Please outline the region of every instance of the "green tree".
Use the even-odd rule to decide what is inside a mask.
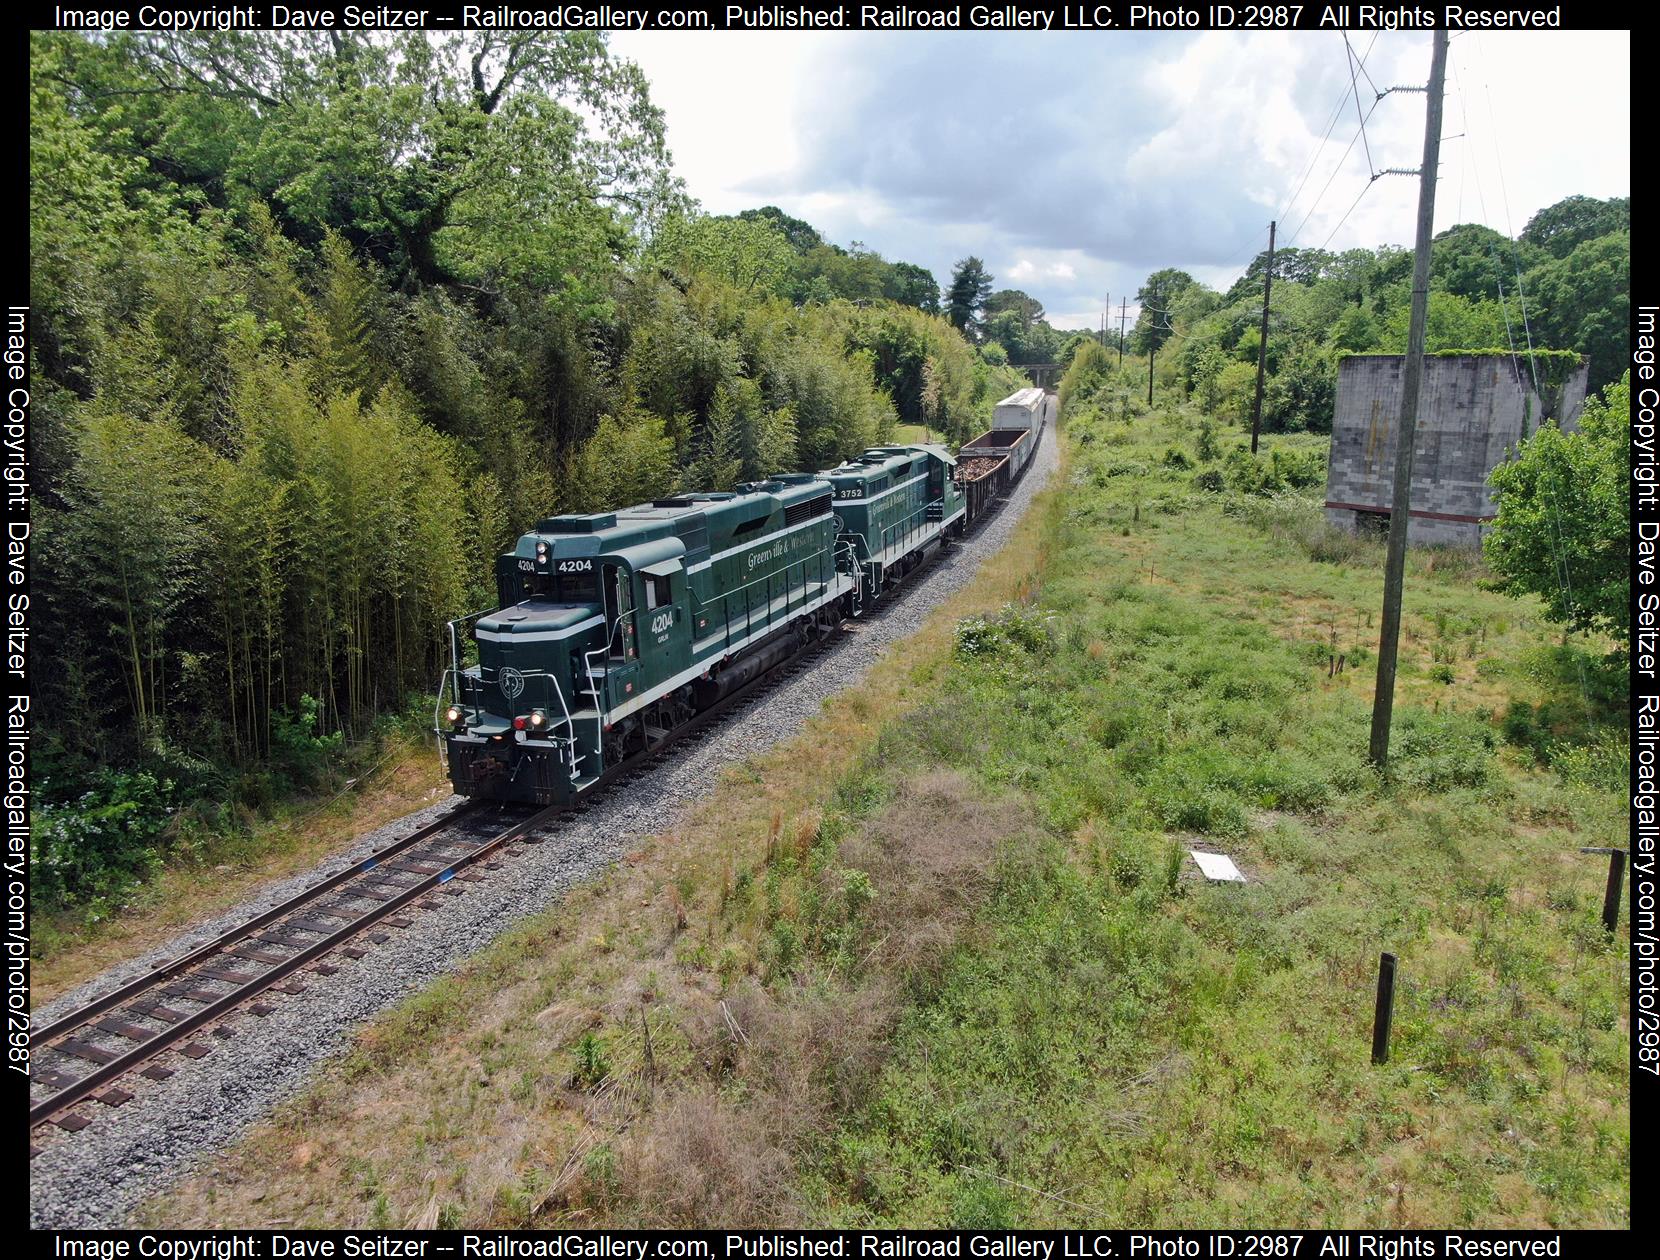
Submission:
[[[945,310],[950,323],[967,337],[978,333],[980,313],[992,292],[993,281],[982,260],[972,255],[954,264],[951,282],[946,292]]]
[[[223,154],[224,169],[201,169],[204,150],[197,143],[187,164],[222,198],[226,187],[244,188],[277,203],[294,226],[318,234],[330,226],[378,250],[405,284],[466,283],[491,292],[510,279],[538,286],[571,305],[599,300],[584,281],[620,241],[619,223],[653,225],[684,199],[668,163],[661,120],[637,66],[612,58],[594,32],[529,30],[383,36],[364,33],[161,32],[126,35],[115,46],[133,80],[125,94],[87,93],[104,107],[94,115],[113,129],[132,121],[132,94],[165,102],[148,122],[156,129],[157,160],[198,137],[182,119],[236,112],[244,142]]]
[[[1493,229],[1477,224],[1460,224],[1437,235],[1432,245],[1431,264],[1432,283],[1437,287],[1470,300],[1496,300],[1502,295],[1512,303],[1516,302],[1518,262],[1524,271],[1538,254],[1533,248],[1517,245]]]
[[[1545,263],[1529,275],[1529,300],[1535,343],[1549,348],[1578,350],[1589,359],[1589,386],[1593,391],[1611,384],[1625,359],[1630,325],[1630,236],[1622,231],[1585,241],[1563,258]]]
[[[1323,250],[1289,247],[1276,249],[1274,256],[1274,282],[1312,284],[1322,277],[1334,261],[1334,256]],[[1267,267],[1267,250],[1262,250],[1251,262],[1242,276],[1229,289],[1223,300],[1228,304],[1260,296],[1263,288],[1263,275]]]
[[[1135,325],[1133,341],[1139,353],[1161,349],[1175,331],[1173,315],[1178,302],[1186,292],[1198,284],[1186,271],[1166,267],[1151,274],[1137,292],[1136,300],[1142,308]]]
[[[769,206],[744,211],[739,214],[739,219],[768,223],[778,230],[797,253],[804,254],[825,243],[819,232],[806,222],[787,214],[777,207]]]
[[[1541,210],[1531,218],[1522,233],[1522,240],[1541,249],[1556,259],[1565,259],[1578,247],[1596,238],[1618,232],[1630,233],[1630,198],[1602,200],[1575,194]]]
[[[673,440],[667,436],[664,419],[630,407],[617,416],[603,416],[598,427],[573,462],[570,479],[578,496],[571,506],[590,511],[602,511],[663,497],[675,490],[678,474]]]
[[[1508,346],[1513,335],[1519,347],[1522,343],[1520,328],[1507,329],[1504,311],[1496,300],[1476,301],[1448,292],[1432,290],[1427,300],[1425,351],[1489,349]],[[1403,304],[1394,308],[1381,322],[1380,339],[1382,347],[1391,353],[1404,353],[1408,340],[1410,308]],[[1519,324],[1520,314],[1518,308],[1511,317]]]
[[[797,257],[786,236],[767,218],[678,216],[667,221],[654,236],[651,254],[689,272],[698,271],[717,276],[738,289],[780,295],[787,293],[795,276]]]
[[[1587,401],[1578,432],[1564,433],[1555,425],[1545,425],[1524,442],[1516,458],[1496,468],[1489,478],[1498,496],[1499,514],[1483,543],[1487,560],[1512,595],[1539,595],[1552,618],[1575,629],[1604,631],[1624,645],[1630,638],[1630,371],[1596,398]]]
[[[139,740],[144,741],[163,730],[170,693],[168,635],[200,582],[206,538],[203,529],[203,451],[167,421],[143,421],[115,413],[89,419],[78,468],[78,501],[71,536],[98,624],[110,635]]]
[[[896,262],[890,265],[884,295],[898,303],[915,307],[929,314],[938,314],[940,310],[940,289],[932,271],[918,265],[904,262]]]

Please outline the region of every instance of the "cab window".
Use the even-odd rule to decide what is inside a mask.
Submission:
[[[599,598],[598,577],[592,560],[555,560],[554,565],[558,596],[563,603],[597,603]]]

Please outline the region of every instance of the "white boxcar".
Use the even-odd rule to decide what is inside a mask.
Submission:
[[[1045,391],[1035,386],[1017,391],[995,405],[993,423],[993,429],[1021,429],[1041,434],[1045,417]]]

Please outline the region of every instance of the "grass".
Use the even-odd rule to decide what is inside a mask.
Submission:
[[[922,425],[910,424],[902,424],[895,427],[892,440],[895,445],[937,443],[945,441],[939,432],[929,429]]]
[[[128,895],[118,913],[93,920],[75,906],[55,915],[35,916],[30,988],[37,1005],[79,985],[113,965],[164,943],[191,925],[242,904],[265,883],[306,870],[361,835],[449,793],[429,738],[398,743],[386,762],[348,791],[286,805],[276,816],[221,835],[195,853],[177,858]]]
[[[1375,545],[1325,531],[1313,498],[1196,491],[1188,422],[1164,417],[1073,423],[1069,464],[995,565],[792,743],[733,773],[685,825],[365,1030],[350,1058],[214,1170],[144,1209],[144,1224],[1077,1225],[1111,1218],[1136,1226],[1629,1226],[1628,971],[1598,922],[1602,870],[1579,846],[1619,843],[1625,831],[1619,701],[1596,644],[1564,639],[1536,610],[1484,589],[1474,556],[1429,549],[1412,555],[1391,770],[1379,777],[1363,761],[1380,582]],[[1402,960],[1391,1063],[1368,1063],[1374,969],[1384,948]],[[1201,845],[1232,854],[1246,885],[1205,885],[1186,852]],[[1294,456],[1320,440],[1269,438]]]

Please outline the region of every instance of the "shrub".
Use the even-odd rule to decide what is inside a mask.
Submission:
[[[338,730],[326,736],[317,735],[321,705],[313,696],[303,695],[295,713],[277,711],[272,713],[272,763],[275,769],[297,788],[315,787],[323,780],[344,747],[344,737]]]
[[[1216,439],[1216,432],[1214,422],[1207,416],[1199,425],[1197,434],[1196,451],[1199,459],[1204,462],[1209,462],[1217,458],[1219,449]]]
[[[962,619],[957,626],[955,649],[958,656],[968,658],[1007,656],[1012,649],[1042,658],[1052,654],[1056,645],[1049,623],[1049,617],[1032,610],[1015,605],[1007,605],[995,616],[977,615]]]
[[[1597,731],[1586,743],[1553,742],[1546,748],[1553,767],[1564,781],[1577,787],[1620,793],[1628,792],[1630,777],[1630,745],[1626,732],[1618,730]]]
[[[1399,782],[1432,792],[1457,787],[1482,787],[1488,784],[1492,776],[1494,736],[1490,728],[1469,715],[1455,714],[1434,715],[1411,709],[1397,723],[1390,754],[1391,773]]]
[[[88,790],[73,802],[36,808],[31,835],[32,892],[48,909],[77,904],[94,905],[94,918],[102,917],[100,903],[115,899],[152,872],[164,855],[163,835],[173,814],[174,783],[145,771],[127,773],[105,770],[94,773]]]

